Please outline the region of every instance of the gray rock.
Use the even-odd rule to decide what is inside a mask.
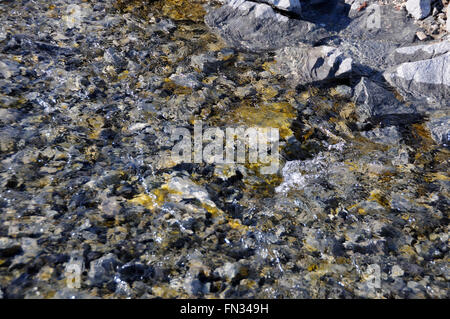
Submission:
[[[248,85],[249,86],[241,87],[236,88],[235,93],[237,97],[243,98],[257,94],[256,93],[256,91],[252,86]]]
[[[0,74],[4,79],[8,79],[17,75],[20,74],[20,65],[16,62],[10,60],[2,59],[2,61],[0,61]]]
[[[339,49],[328,46],[313,47],[315,48],[303,47],[287,47],[277,51],[275,59],[277,61],[271,68],[272,72],[282,75],[289,79],[296,85],[304,85],[310,83],[314,83],[328,81],[349,76],[352,70],[352,60],[344,55]]]
[[[408,0],[406,4],[406,8],[409,14],[410,14],[416,19],[423,19],[427,17],[430,13],[431,9],[431,0]]]
[[[16,122],[19,117],[20,113],[17,110],[13,109],[9,109],[1,108],[0,111],[0,123],[5,124],[10,124]]]
[[[165,33],[169,33],[175,30],[176,29],[176,25],[175,24],[172,20],[168,19],[163,19],[165,20],[162,20],[155,25],[155,29],[159,31],[161,31]]]
[[[9,238],[3,237],[1,238],[0,239],[0,257],[4,258],[6,257],[10,257],[22,252],[23,251],[21,245],[16,241]]]
[[[363,74],[369,74],[373,71],[381,71],[394,64],[388,58],[396,48],[413,43],[418,27],[402,12],[394,9],[392,5],[384,5],[372,4],[365,9],[359,12],[355,11],[351,21],[339,34],[340,40],[340,49],[353,58],[354,62],[365,66],[360,69],[354,67],[354,71]]]
[[[449,145],[450,137],[450,116],[442,116],[444,117],[435,118],[431,119],[427,124],[427,126],[431,133],[432,138],[437,142],[435,143],[441,144],[441,143],[447,146]]]
[[[430,104],[436,104],[440,107],[446,107],[450,106],[450,52],[430,59],[422,60],[400,64],[390,69],[384,73],[385,79],[392,85],[397,88],[402,95],[406,97],[411,98]]]
[[[105,62],[112,65],[119,70],[125,68],[127,64],[126,60],[118,50],[112,47],[111,47],[106,50],[105,51],[103,57]]]
[[[387,58],[396,48],[413,43],[418,27],[404,13],[394,9],[392,5],[379,5],[375,3],[370,5],[365,10],[357,11],[361,4],[357,1],[345,3],[341,1],[332,0],[318,6],[307,3],[302,3],[302,15],[301,19],[290,18],[275,11],[268,5],[251,1],[239,0],[231,0],[218,9],[211,9],[205,18],[207,25],[230,45],[245,50],[256,51],[275,50],[288,46],[294,46],[302,44],[315,45],[319,43],[324,45],[337,46],[362,67],[353,70],[363,75],[369,75],[383,70],[392,65]],[[357,8],[348,14],[348,8],[351,4]]]
[[[352,88],[346,85],[339,85],[335,87],[335,90],[338,96],[344,98],[348,99],[352,97],[352,92],[353,94]]]
[[[449,39],[444,41],[438,42],[435,43],[403,47],[399,48],[394,51],[391,58],[394,64],[398,64],[407,62],[411,62],[428,59],[434,58],[446,53],[450,51],[450,43]]]
[[[76,289],[63,288],[63,289],[57,291],[55,295],[51,298],[54,299],[100,299],[100,297],[94,296],[89,294],[89,293]]]
[[[324,29],[314,23],[303,20],[291,19],[274,11],[270,5],[242,0],[232,0],[218,9],[211,9],[205,17],[205,22],[211,29],[222,37],[229,45],[240,49],[254,51],[274,50],[297,43],[307,43],[312,44],[324,37],[330,35]]]
[[[101,284],[110,280],[113,278],[117,268],[119,264],[119,262],[114,254],[110,253],[100,258],[95,260],[90,263],[90,269],[88,275],[90,282],[94,285]]]
[[[242,265],[238,262],[232,263],[228,262],[223,265],[223,266],[216,269],[215,272],[217,275],[230,281],[237,277],[242,271],[243,269],[243,265]]]
[[[19,132],[14,128],[10,126],[5,126],[4,128],[0,130],[0,152],[6,152],[4,153],[10,152],[16,149],[18,139],[20,138],[20,132]]]
[[[184,279],[183,287],[188,293],[193,295],[196,296],[209,293],[209,289],[210,283],[206,283],[206,284],[202,282],[198,279],[194,278],[191,276],[186,276],[185,281]]]
[[[412,107],[407,107],[395,98],[394,94],[376,83],[364,77],[363,77],[357,85],[355,86],[353,99],[356,105],[356,113],[360,121],[363,122],[374,116],[383,116],[393,114],[415,113],[415,109]]]
[[[259,2],[268,4],[281,10],[284,11],[292,12],[297,14],[301,14],[301,4],[299,0],[256,0],[256,2]]]
[[[195,69],[199,71],[204,73],[208,73],[217,71],[221,61],[219,60],[213,55],[209,53],[205,53],[207,54],[203,54],[192,56],[191,59],[191,66]]]
[[[448,6],[447,9],[447,15],[446,30],[449,34],[450,32],[450,10]]]
[[[198,79],[197,75],[194,73],[189,73],[187,74],[174,74],[169,77],[169,78],[179,86],[188,87],[193,89],[197,89],[201,87],[202,85]]]
[[[380,128],[376,128],[370,131],[361,132],[361,135],[366,138],[376,143],[389,144],[394,145],[399,143],[401,139],[401,135],[397,127],[395,126],[388,126],[386,127]]]

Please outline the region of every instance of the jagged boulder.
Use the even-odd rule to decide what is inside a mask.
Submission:
[[[431,10],[431,0],[408,0],[406,4],[406,8],[409,14],[410,14],[416,19],[423,19],[427,17],[430,14]]]
[[[355,102],[356,110],[356,114],[360,122],[364,122],[372,118],[382,118],[390,115],[407,114],[413,114],[417,112],[413,106],[406,106],[400,101],[396,99],[395,95],[380,84],[374,82],[367,78],[363,77],[355,87],[354,89],[353,100]]]
[[[396,51],[398,61],[406,60],[410,62],[402,63],[391,68],[384,73],[384,77],[392,86],[396,87],[401,94],[406,97],[415,100],[420,101],[438,108],[450,107],[450,42],[446,42],[402,48]]]
[[[213,31],[219,35],[230,45],[240,49],[255,51],[275,50],[290,45],[301,43],[312,44],[329,35],[329,33],[321,26],[309,21],[291,18],[280,11],[275,11],[272,6],[268,4],[242,0],[230,0],[220,7],[209,11],[205,18],[205,22]]]
[[[348,58],[343,52],[336,48],[329,46],[321,46],[312,48],[303,46],[287,47],[276,51],[275,64],[271,66],[271,71],[277,74],[282,75],[291,81],[295,86],[313,83],[319,83],[331,81],[337,78],[342,78],[350,75],[352,68],[352,59]]]

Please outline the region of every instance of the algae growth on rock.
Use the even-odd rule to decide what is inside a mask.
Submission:
[[[404,116],[368,117],[370,121],[361,121],[363,115],[370,114],[366,87],[377,87],[368,81],[359,81],[359,99],[354,98],[351,79],[340,79],[334,84],[294,87],[287,77],[271,72],[278,61],[275,51],[253,52],[229,44],[202,22],[209,9],[221,6],[208,1],[112,1],[35,1],[6,1],[0,4],[0,209],[0,297],[15,298],[445,298],[448,294],[448,205],[449,201],[448,148],[435,142],[436,126],[445,115],[434,118],[432,127],[424,117]],[[231,165],[171,162],[171,127],[181,127],[193,132],[195,120],[202,120],[205,127],[275,127],[280,131],[280,165],[277,174],[260,174],[261,162]],[[80,268],[79,288],[71,288],[71,270]],[[381,286],[373,287],[373,269],[381,272]]]

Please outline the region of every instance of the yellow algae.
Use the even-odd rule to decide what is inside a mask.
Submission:
[[[249,228],[248,226],[244,225],[241,224],[239,220],[230,218],[229,220],[228,218],[228,224],[232,229],[241,230],[247,231]]]
[[[204,83],[209,85],[213,83],[218,77],[216,76],[210,76],[205,78],[201,81]],[[196,71],[201,72],[199,69],[196,69]]]
[[[381,192],[381,191],[376,189],[371,192],[369,197],[368,200],[375,201],[382,206],[386,208],[386,207],[390,207],[389,203],[385,197]]]
[[[415,123],[417,124],[415,124],[412,125],[413,128],[415,133],[421,137],[425,139],[432,140],[432,138],[429,131],[426,129],[424,125]]]
[[[450,177],[441,173],[428,173],[424,178],[425,182],[429,183],[437,180],[444,181],[450,181]]]
[[[406,245],[402,246],[399,250],[399,251],[408,256],[412,256],[416,254],[415,250],[410,246]]]
[[[269,85],[263,81],[260,81],[255,84],[255,87],[258,93],[262,96],[263,100],[269,100],[277,96],[278,96],[279,92],[277,89],[272,86]]]
[[[279,129],[280,138],[285,138],[294,134],[290,128],[291,123],[297,116],[295,108],[291,106],[291,104],[287,102],[263,103],[254,107],[249,101],[244,101],[241,105],[227,114],[217,119],[219,121],[229,123],[241,124],[247,127],[270,127]]]
[[[211,43],[207,43],[206,46],[207,50],[215,52],[215,51],[219,51],[225,47],[225,44],[221,42],[215,42]],[[226,55],[228,56],[223,56],[222,61],[226,61],[232,57],[232,55]],[[208,40],[207,38],[206,40]]]
[[[264,87],[258,90],[258,94],[259,92],[261,94],[263,99],[265,100],[269,100],[274,98],[274,97],[278,96],[279,92],[275,88],[268,86],[270,87]]]
[[[179,95],[183,95],[190,94],[192,93],[192,89],[188,87],[181,86],[177,84],[171,80],[165,77],[163,87],[164,89],[172,91],[174,94]]]
[[[309,139],[314,132],[314,128],[312,128],[308,130],[303,136],[303,138],[305,141]]]
[[[157,1],[160,3],[162,2],[162,13],[172,19],[177,20],[190,20],[196,22],[202,22],[206,12],[202,4],[207,1],[183,0],[164,0],[162,1]]]
[[[317,88],[309,88],[309,89],[302,92],[298,95],[298,97],[300,100],[305,102],[306,101],[310,98],[319,94],[319,89]]]
[[[131,203],[141,205],[151,210],[153,210],[154,209],[156,205],[154,196],[152,196],[148,194],[142,194],[138,195],[134,198],[128,201]]]
[[[347,210],[350,210],[358,206],[360,204],[358,203],[352,205],[348,207],[347,206]]]
[[[161,298],[172,298],[179,297],[179,293],[178,291],[174,289],[169,287],[169,286],[156,285],[152,287],[152,291],[153,295],[154,295]]]
[[[349,264],[350,262],[347,258],[343,257],[337,257],[336,260],[336,262],[338,265]]]
[[[127,78],[129,73],[130,72],[126,70],[124,71],[118,75],[118,80],[123,80]]]
[[[316,271],[320,268],[315,264],[310,264],[312,265],[308,266],[307,270],[310,272]]]
[[[352,171],[358,171],[358,165],[355,163],[348,161],[344,161],[344,164],[348,165],[351,172]]]
[[[92,116],[94,117],[90,117],[86,118],[86,122],[91,130],[91,133],[89,134],[89,138],[93,139],[97,139],[104,125],[104,121],[103,117],[99,116]]]
[[[129,200],[130,203],[134,204],[141,205],[150,210],[153,210],[157,208],[162,206],[169,198],[169,194],[181,194],[180,192],[169,188],[166,183],[159,188],[154,189],[147,194],[147,193],[140,194]]]
[[[266,71],[272,72],[272,66],[276,64],[276,61],[274,60],[272,61],[267,61],[262,64],[262,68]]]
[[[195,22],[202,22],[206,12],[202,5],[208,1],[206,0],[159,0],[155,1],[129,0],[116,0],[115,7],[125,13],[132,13],[136,14],[142,18],[148,18],[151,13],[157,13],[175,20],[187,20]]]
[[[358,214],[362,215],[366,215],[367,213],[363,208],[359,208],[358,210]]]
[[[128,201],[131,203],[140,205],[150,210],[152,210],[158,207],[162,204],[164,200],[164,195],[163,197],[160,193],[158,195],[153,192],[149,193],[151,194],[141,194]]]
[[[214,217],[215,217],[223,213],[220,209],[215,206],[204,203],[202,203],[202,207]]]
[[[350,130],[344,121],[341,121],[339,120],[335,122],[335,126],[336,130],[337,130],[343,133],[349,137],[352,138],[354,137]]]
[[[304,247],[307,251],[312,252],[316,252],[317,250],[317,249],[306,242],[306,240],[303,240],[303,249]]]
[[[350,117],[354,111],[355,107],[355,104],[352,102],[350,103],[343,104],[345,105],[340,108],[339,114],[342,118],[346,119],[350,118]]]
[[[22,61],[22,57],[20,56],[13,56],[13,58],[12,59],[16,62],[21,63]]]

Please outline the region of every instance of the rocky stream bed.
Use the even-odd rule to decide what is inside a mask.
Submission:
[[[0,298],[449,298],[449,221],[450,45],[447,1],[425,1],[336,1],[68,0],[0,1]],[[170,127],[192,128],[200,119],[205,127],[259,126],[280,129],[280,166],[277,174],[261,175],[258,164],[173,163],[169,155],[174,144]]]

